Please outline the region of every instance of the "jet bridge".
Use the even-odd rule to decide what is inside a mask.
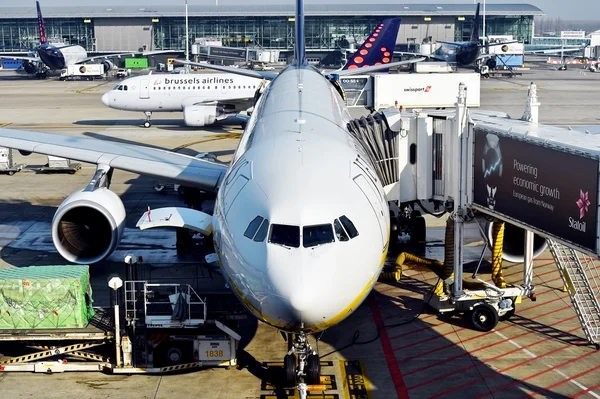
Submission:
[[[351,122],[348,126],[349,132],[361,138],[385,186],[386,195],[397,226],[393,231],[420,236],[419,208],[450,213],[448,227],[453,234],[446,244],[448,253],[452,255],[445,263],[426,259],[421,261],[429,266],[444,280],[436,291],[424,299],[440,312],[455,311],[468,313],[476,330],[487,331],[494,328],[499,319],[511,317],[522,296],[536,297],[533,282],[533,259],[549,247],[589,342],[600,348],[600,271],[596,262],[600,254],[598,201],[599,197],[600,137],[573,130],[537,124],[538,106],[535,84],[531,85],[524,115],[521,119],[514,119],[503,113],[469,109],[467,105],[468,89],[461,83],[455,108],[451,110],[402,112],[392,108]],[[486,227],[480,229],[484,238],[494,250],[492,264],[502,268],[497,248],[504,259],[524,263],[524,281],[519,287],[508,287],[501,277],[492,284],[477,279],[475,284],[463,280],[463,242],[464,222],[483,221]],[[401,264],[412,255],[402,253],[397,262]],[[507,230],[502,240],[498,234],[499,226]]]

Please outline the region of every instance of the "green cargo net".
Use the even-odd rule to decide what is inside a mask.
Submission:
[[[19,268],[0,269],[0,329],[72,328],[84,328],[94,316],[92,304],[92,292],[88,266],[73,265],[63,266],[35,266]]]

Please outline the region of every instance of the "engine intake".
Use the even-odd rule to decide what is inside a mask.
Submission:
[[[207,105],[190,105],[185,107],[183,111],[184,115],[184,122],[186,126],[195,127],[201,127],[215,123],[216,120],[225,113],[223,106]]]
[[[36,64],[31,62],[27,62],[27,61],[23,63],[23,67],[27,74],[34,74],[38,72],[38,68]]]
[[[114,64],[109,60],[105,60],[102,62],[103,68],[104,73],[108,73],[113,68]]]
[[[503,242],[503,251],[502,256],[504,260],[515,263],[520,263],[524,262],[525,250],[525,229],[516,226],[505,222]],[[534,233],[533,254],[534,259],[540,255],[548,246],[546,239]],[[492,247],[494,244],[492,235],[494,222],[489,222],[486,226],[485,230],[489,241]]]
[[[124,206],[120,198],[113,192],[105,188],[99,188],[94,191],[78,191],[67,197],[57,210],[52,222],[52,237],[54,245],[60,254],[68,261],[81,264],[91,264],[99,262],[112,254],[117,247],[123,235],[126,215]]]

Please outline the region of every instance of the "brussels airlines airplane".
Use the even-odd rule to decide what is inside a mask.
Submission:
[[[214,216],[189,208],[161,208],[141,216],[138,225],[141,229],[170,226],[190,228],[214,238],[215,257],[227,282],[237,297],[259,320],[288,333],[288,351],[283,360],[288,383],[298,383],[298,389],[305,394],[307,384],[319,383],[320,369],[319,356],[309,343],[308,334],[321,331],[340,323],[357,309],[372,289],[381,271],[388,249],[390,224],[389,211],[380,178],[375,172],[374,163],[379,160],[369,157],[365,144],[349,133],[347,125],[351,117],[345,105],[337,75],[349,76],[383,70],[403,63],[392,63],[385,53],[395,42],[398,25],[387,20],[378,25],[367,41],[366,53],[353,62],[360,67],[339,71],[334,75],[325,75],[308,64],[305,55],[303,0],[296,0],[294,61],[278,74],[217,66],[209,67],[241,75],[272,80],[257,103],[229,166],[159,149],[56,134],[0,128],[0,146],[17,149],[25,154],[34,152],[97,164],[96,173],[86,187],[70,195],[58,208],[51,225],[53,243],[60,254],[70,262],[92,264],[104,259],[115,250],[123,234],[126,216],[122,200],[108,188],[115,168],[216,192]],[[389,29],[396,29],[393,34],[385,34]]]
[[[28,56],[0,56],[0,59],[23,60],[23,68],[28,74],[35,75],[40,78],[46,78],[48,69],[53,71],[65,69],[69,65],[79,64],[99,59],[103,59],[102,63],[106,72],[113,68],[113,63],[107,58],[130,55],[132,56],[139,55],[148,55],[168,52],[169,51],[147,52],[137,52],[110,54],[89,57],[85,49],[79,45],[52,44],[48,42],[39,2],[40,1],[36,1],[38,24],[40,39],[40,45],[37,51],[38,57]]]
[[[261,79],[230,74],[216,73],[218,74],[151,74],[126,79],[102,96],[102,103],[111,108],[129,111],[142,111],[147,116],[143,126],[149,128],[151,124],[151,117],[153,112],[184,112],[184,123],[188,126],[200,127],[212,124],[229,116],[253,106],[255,94],[261,87]],[[241,126],[245,126],[248,117],[244,115],[236,115],[244,120]]]

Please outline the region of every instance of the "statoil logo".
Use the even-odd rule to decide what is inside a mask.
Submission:
[[[569,217],[569,227],[582,232],[586,232],[586,222],[581,220],[588,213],[591,202],[590,203],[588,192],[584,192],[580,188],[580,194],[579,199],[575,202],[579,210],[579,220],[574,219],[576,218]]]

